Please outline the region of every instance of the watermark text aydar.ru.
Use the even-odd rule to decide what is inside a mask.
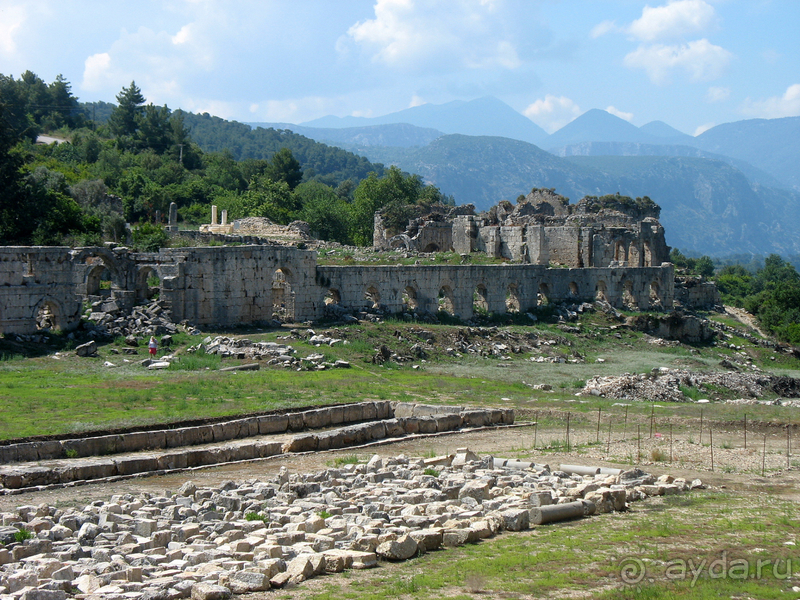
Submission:
[[[669,560],[663,565],[663,577],[672,581],[690,581],[693,588],[699,578],[741,580],[766,578],[781,580],[790,579],[793,575],[793,566],[800,568],[800,558],[794,566],[792,558],[729,558],[726,550],[717,555],[712,557],[680,558]],[[648,567],[644,561],[636,557],[624,557],[619,564],[619,576],[625,584],[635,585],[656,574],[648,572]]]

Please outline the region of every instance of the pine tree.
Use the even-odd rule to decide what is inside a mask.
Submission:
[[[119,137],[126,136],[132,136],[137,132],[144,109],[143,107],[145,100],[140,90],[133,80],[128,88],[123,87],[121,91],[116,97],[118,105],[113,111],[109,119],[109,126],[113,134]]]

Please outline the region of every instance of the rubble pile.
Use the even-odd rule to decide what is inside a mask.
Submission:
[[[800,386],[797,381],[784,377],[778,377],[762,372],[745,373],[733,372],[698,372],[662,367],[645,374],[633,374],[627,373],[620,376],[595,377],[589,380],[579,395],[588,395],[630,400],[666,402],[683,402],[692,401],[680,388],[707,389],[711,395],[714,389],[724,388],[744,397],[751,398],[759,398],[770,392],[782,394],[791,397],[800,397]],[[791,381],[792,385],[786,383],[787,379]]]
[[[119,336],[141,338],[177,333],[180,327],[172,321],[170,312],[161,300],[155,300],[145,305],[136,306],[128,313],[121,309],[115,300],[102,300],[93,303],[87,319],[93,323],[87,326],[89,336],[111,338]],[[183,327],[188,333],[195,334],[200,333],[191,327]]]
[[[616,474],[571,475],[542,465],[478,456],[461,448],[455,456],[432,459],[374,456],[367,464],[350,464],[307,475],[290,474],[284,466],[273,479],[223,483],[218,488],[200,487],[188,480],[176,493],[114,495],[107,501],[98,500],[80,510],[43,505],[18,507],[15,512],[1,513],[0,537],[6,544],[0,551],[0,592],[4,597],[62,599],[70,597],[111,600],[150,600],[158,598],[222,598],[294,584],[324,573],[375,567],[378,559],[398,561],[448,546],[460,546],[506,531],[518,531],[549,522],[626,509],[629,502],[655,495],[677,494],[703,485],[698,479],[691,483],[664,475],[658,479],[637,469]]]
[[[288,368],[322,370],[330,368],[347,368],[351,365],[345,360],[326,361],[324,355],[319,353],[313,353],[305,357],[299,357],[296,350],[292,346],[275,342],[254,342],[245,338],[238,339],[222,336],[212,337],[208,336],[201,343],[187,348],[187,353],[193,353],[201,351],[207,354],[214,354],[226,358],[233,358],[241,360],[262,361],[268,366],[278,366]],[[316,334],[309,329],[310,335],[308,342],[318,346],[323,345],[331,346],[344,340],[330,338]],[[285,336],[284,340],[291,336]]]

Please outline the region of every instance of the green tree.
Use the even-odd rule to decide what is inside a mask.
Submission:
[[[285,182],[289,187],[293,191],[302,180],[303,174],[299,163],[288,148],[283,148],[274,154],[264,171],[265,175],[275,182]]]
[[[108,125],[112,133],[118,137],[132,137],[136,134],[143,111],[143,106],[145,99],[140,90],[133,80],[128,88],[123,87],[121,91],[116,97],[118,105],[112,112],[108,122]]]
[[[315,237],[326,240],[335,241],[345,244],[353,243],[349,237],[348,227],[350,219],[350,203],[340,197],[331,187],[315,181],[309,181],[299,185],[295,190],[301,207],[298,218],[308,223]]]

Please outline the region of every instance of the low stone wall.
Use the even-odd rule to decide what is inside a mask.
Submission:
[[[412,434],[431,434],[457,430],[462,428],[514,424],[514,411],[510,409],[466,409],[454,406],[439,406],[381,401],[326,407],[299,412],[259,416],[202,426],[75,439],[13,444],[0,448],[2,463],[14,462],[27,464],[0,466],[0,486],[15,489],[64,484],[87,480],[104,479],[264,458],[285,453],[321,451],[360,445],[388,438],[397,438]],[[304,431],[284,441],[267,439],[249,440],[242,438]],[[35,462],[62,459],[51,465],[31,465]],[[130,456],[111,457],[107,454],[137,453]]]

